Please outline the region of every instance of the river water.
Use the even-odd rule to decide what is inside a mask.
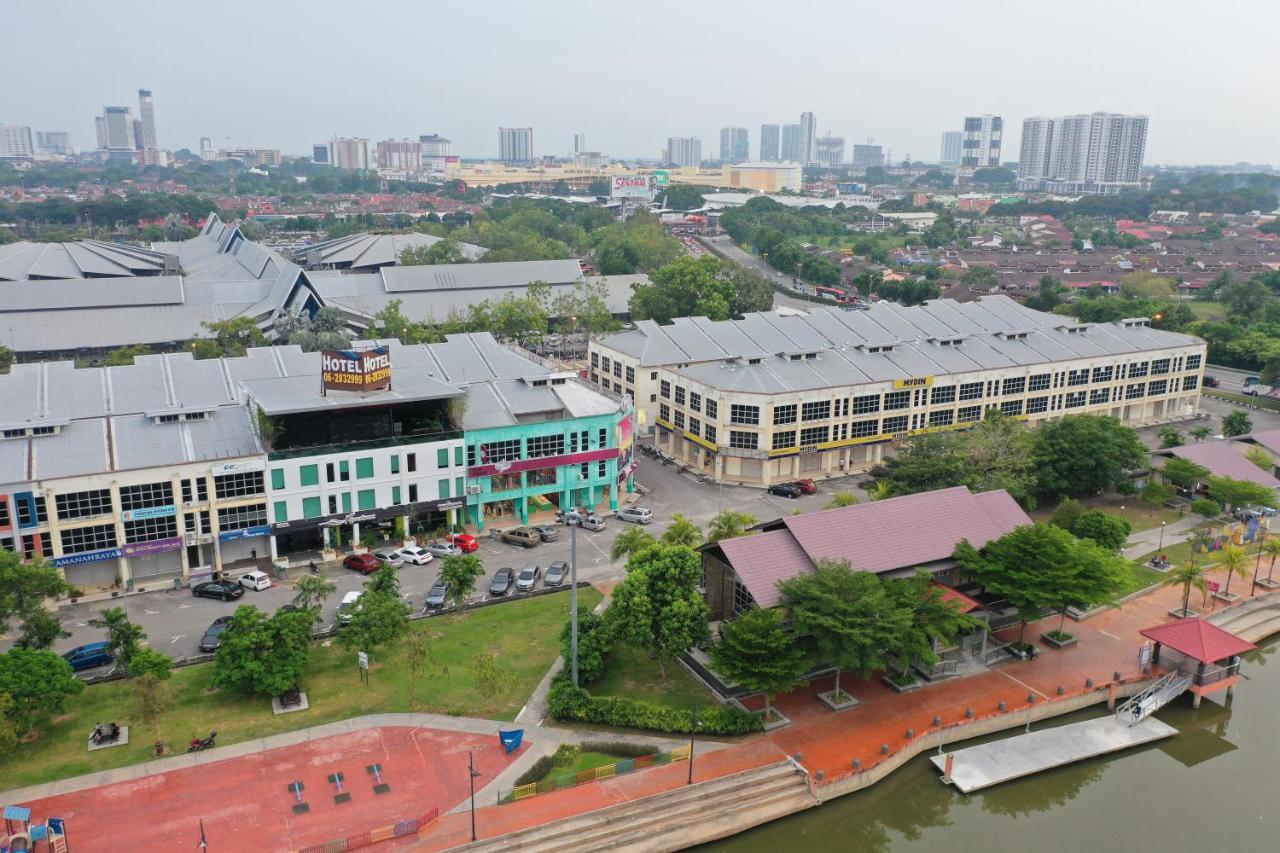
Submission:
[[[1247,657],[1230,708],[1208,698],[1194,711],[1188,694],[1155,715],[1180,731],[1178,735],[1152,745],[1052,771],[965,796],[940,782],[939,773],[923,754],[868,790],[838,798],[814,809],[701,848],[707,851],[880,853],[887,850],[920,853],[998,853],[1018,850],[1033,853],[1161,853],[1276,853],[1280,848],[1280,660],[1274,656],[1280,643],[1272,641]],[[1100,716],[1095,710],[1041,723],[1042,727]]]

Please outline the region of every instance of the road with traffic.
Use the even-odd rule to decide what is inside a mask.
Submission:
[[[810,287],[794,277],[786,275],[770,267],[760,258],[742,249],[727,235],[719,235],[698,238],[714,252],[740,265],[759,273],[772,282],[800,292],[812,291]],[[775,290],[774,307],[783,306],[803,311],[811,311],[815,307],[814,303],[795,298]]]

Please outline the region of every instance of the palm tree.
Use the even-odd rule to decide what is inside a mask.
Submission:
[[[295,594],[292,603],[300,609],[316,611],[319,619],[319,613],[326,599],[336,591],[336,585],[323,574],[303,574],[294,583]]]
[[[672,524],[662,536],[662,543],[691,547],[695,547],[703,541],[703,535],[697,525],[686,517],[678,513],[672,515]]]
[[[1189,433],[1196,442],[1201,442],[1212,435],[1212,431],[1209,427],[1203,426],[1199,426],[1190,430]]]
[[[1267,537],[1262,544],[1261,548],[1263,553],[1267,554],[1270,558],[1270,564],[1267,578],[1268,582],[1272,582],[1272,576],[1277,558],[1280,557],[1280,538]]]
[[[617,536],[612,547],[610,557],[611,561],[615,561],[655,544],[656,540],[650,533],[639,526],[632,526]]]
[[[856,495],[849,491],[842,491],[834,493],[831,499],[824,508],[837,508],[846,507],[858,504],[859,500]]]
[[[1249,574],[1247,567],[1247,555],[1242,547],[1234,545],[1229,545],[1222,550],[1220,557],[1220,565],[1228,570],[1226,584],[1222,597],[1229,599],[1230,585],[1233,576],[1238,575],[1243,577]]]
[[[724,509],[711,519],[707,530],[706,541],[712,543],[727,539],[735,538],[744,535],[748,529],[757,523],[757,519],[752,515],[728,509]]]
[[[877,481],[874,487],[868,491],[868,495],[871,500],[876,501],[883,500],[893,496],[893,490],[891,484],[886,481]]]
[[[1204,568],[1195,564],[1193,560],[1189,560],[1186,564],[1179,568],[1172,570],[1161,584],[1165,586],[1172,586],[1183,585],[1184,593],[1181,611],[1183,618],[1191,615],[1189,608],[1189,601],[1190,591],[1193,586],[1201,592],[1206,592],[1208,584]]]
[[[121,671],[128,676],[131,662],[141,643],[147,636],[141,626],[131,622],[125,610],[117,607],[105,609],[98,618],[90,618],[87,623],[92,627],[106,630],[107,634],[108,651],[115,657]]]

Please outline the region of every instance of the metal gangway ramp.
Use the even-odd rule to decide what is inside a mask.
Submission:
[[[1187,690],[1192,684],[1192,675],[1176,670],[1162,677],[1137,694],[1131,697],[1116,709],[1116,717],[1118,721],[1127,726],[1131,727],[1141,722]]]

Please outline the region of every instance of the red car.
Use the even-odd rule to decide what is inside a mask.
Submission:
[[[804,494],[815,494],[817,491],[816,485],[812,479],[803,479],[794,481],[794,485]]]
[[[371,554],[365,553],[363,554],[350,554],[343,561],[344,568],[355,570],[365,575],[371,574],[377,571],[380,566],[380,562]]]
[[[460,534],[454,534],[448,537],[448,541],[455,545],[464,553],[474,553],[478,548],[478,541],[473,535],[462,533]]]

